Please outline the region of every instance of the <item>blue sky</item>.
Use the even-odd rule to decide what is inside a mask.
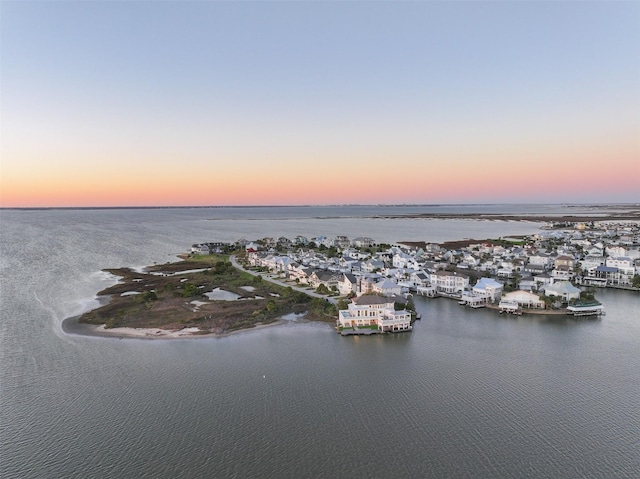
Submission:
[[[449,190],[463,184],[467,193],[459,201],[639,201],[640,138],[640,2],[15,2],[2,1],[2,204],[30,203],[56,205],[118,203],[152,204],[183,203],[213,204],[270,203],[385,202],[456,202]],[[411,180],[373,192],[355,184],[379,184],[390,176],[383,171],[402,164]],[[486,184],[489,178],[529,177],[543,187],[500,189]],[[208,195],[192,193],[205,177],[224,178],[230,188]],[[286,196],[283,189],[315,177],[327,192],[325,196],[300,187]],[[625,176],[620,183],[592,172],[598,159]],[[546,182],[543,172],[558,169],[565,179]],[[184,171],[187,164],[203,173],[197,180]],[[121,177],[124,169],[147,185]],[[248,185],[254,195],[236,194]],[[27,189],[43,192],[37,196],[23,194]],[[121,191],[119,199],[108,191]]]

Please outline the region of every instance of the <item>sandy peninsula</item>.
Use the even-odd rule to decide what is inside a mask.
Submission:
[[[314,321],[333,321],[337,313],[334,304],[289,287],[267,281],[258,275],[252,275],[233,266],[224,255],[210,255],[203,257],[183,257],[182,261],[151,266],[141,271],[125,268],[110,269],[104,270],[120,278],[116,284],[99,292],[100,306],[75,318],[69,318],[63,322],[63,331],[73,334],[96,335],[106,337],[152,339],[196,338],[226,335],[245,330],[253,330],[284,323],[282,318],[292,315]]]

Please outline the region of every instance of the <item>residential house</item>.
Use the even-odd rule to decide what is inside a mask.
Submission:
[[[373,239],[368,237],[357,237],[352,241],[352,245],[358,248],[366,248],[371,247],[375,245],[375,243]]]
[[[583,271],[587,271],[598,267],[605,264],[606,258],[603,256],[595,256],[589,255],[584,257],[581,261],[581,267]]]
[[[612,257],[625,257],[627,254],[627,249],[622,246],[612,246],[614,245],[606,247],[606,254]]]
[[[555,258],[554,262],[554,266],[556,269],[559,268],[564,268],[573,269],[575,265],[575,261],[573,257],[566,255],[560,255]]]
[[[542,288],[547,285],[553,284],[554,281],[551,275],[547,273],[543,273],[534,276],[534,280],[536,284],[534,289],[538,289]]]
[[[545,304],[538,295],[527,291],[518,290],[512,292],[503,294],[500,305],[507,304],[516,304],[523,308],[536,309],[545,309]]]
[[[191,248],[191,252],[195,254],[202,255],[209,255],[210,253],[209,246],[206,242],[201,244],[193,244]]]
[[[491,278],[480,278],[477,282],[472,288],[472,292],[479,295],[486,295],[493,302],[498,300],[501,298],[503,290],[503,284]]]
[[[600,286],[615,285],[619,284],[620,278],[620,274],[617,267],[610,267],[603,265],[601,265],[594,268],[590,268],[582,278],[582,283],[589,285]]]
[[[362,271],[367,273],[371,273],[375,271],[380,270],[384,267],[384,263],[382,261],[373,259],[368,259],[370,260],[363,261],[361,264],[361,269]]]
[[[543,268],[540,272],[542,272],[550,268],[552,263],[551,256],[544,253],[538,252],[529,256],[528,261],[528,266],[535,266]]]
[[[424,271],[415,271],[409,276],[409,280],[415,287],[422,286],[426,286],[430,284],[430,280],[429,275]]]
[[[339,235],[335,237],[333,245],[338,248],[348,248],[350,245],[350,241],[347,236],[341,235]]]
[[[532,276],[526,276],[521,278],[521,279],[518,283],[518,288],[522,290],[528,291],[532,291],[536,287],[536,283],[534,277]]]
[[[459,293],[468,288],[469,284],[469,277],[462,273],[446,271],[438,271],[431,274],[430,277],[431,284],[435,287],[437,292],[440,293],[450,294]]]
[[[632,283],[632,280],[635,273],[635,266],[634,261],[629,257],[623,256],[625,257],[610,257],[606,258],[605,265],[609,267],[614,267],[618,269],[619,276],[618,279],[618,283],[622,285],[628,285]]]
[[[340,279],[337,284],[338,290],[341,295],[346,296],[350,294],[355,294],[357,291],[357,287],[358,281],[354,274],[348,273],[343,273]]]
[[[573,285],[568,281],[559,281],[559,282],[549,285],[544,288],[544,294],[547,296],[556,296],[562,298],[566,303],[573,299],[579,299],[581,290]]]
[[[393,267],[398,268],[403,268],[407,267],[408,262],[414,260],[413,256],[410,255],[403,252],[397,252],[392,258],[392,263]]]
[[[314,289],[318,288],[322,283],[326,288],[331,289],[334,287],[337,289],[338,283],[338,277],[334,274],[328,271],[320,270],[314,270],[309,276],[309,283]]]
[[[400,296],[402,292],[402,287],[396,283],[388,279],[382,279],[373,285],[373,292],[380,295],[389,297],[392,296]]]
[[[376,273],[365,273],[358,277],[358,283],[356,292],[358,295],[369,294],[373,293],[374,284],[379,281],[382,276]]]
[[[354,328],[354,329],[367,327],[376,329],[380,332],[396,332],[409,331],[412,329],[411,322],[411,313],[405,310],[396,311],[394,307],[394,301],[385,297],[374,295],[363,295],[352,299],[347,310],[340,310],[338,314],[337,325],[338,329],[347,328]]]
[[[296,245],[301,246],[305,246],[309,244],[309,242],[308,238],[304,236],[299,235],[295,237],[293,243]]]

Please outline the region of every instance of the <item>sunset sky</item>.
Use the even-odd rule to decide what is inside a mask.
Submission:
[[[640,2],[514,2],[65,2],[1,1],[1,122],[0,207],[93,206],[468,203],[640,202]]]

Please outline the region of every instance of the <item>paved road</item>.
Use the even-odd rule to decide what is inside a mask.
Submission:
[[[329,300],[328,301],[333,304],[337,304],[337,299],[316,293],[303,287],[293,285],[279,280],[272,277],[272,276],[259,273],[245,269],[244,267],[237,262],[235,255],[231,255],[229,258],[231,263],[234,267],[238,269],[254,276],[260,276],[265,280],[284,287],[290,287],[294,290],[301,292],[313,297]]]

